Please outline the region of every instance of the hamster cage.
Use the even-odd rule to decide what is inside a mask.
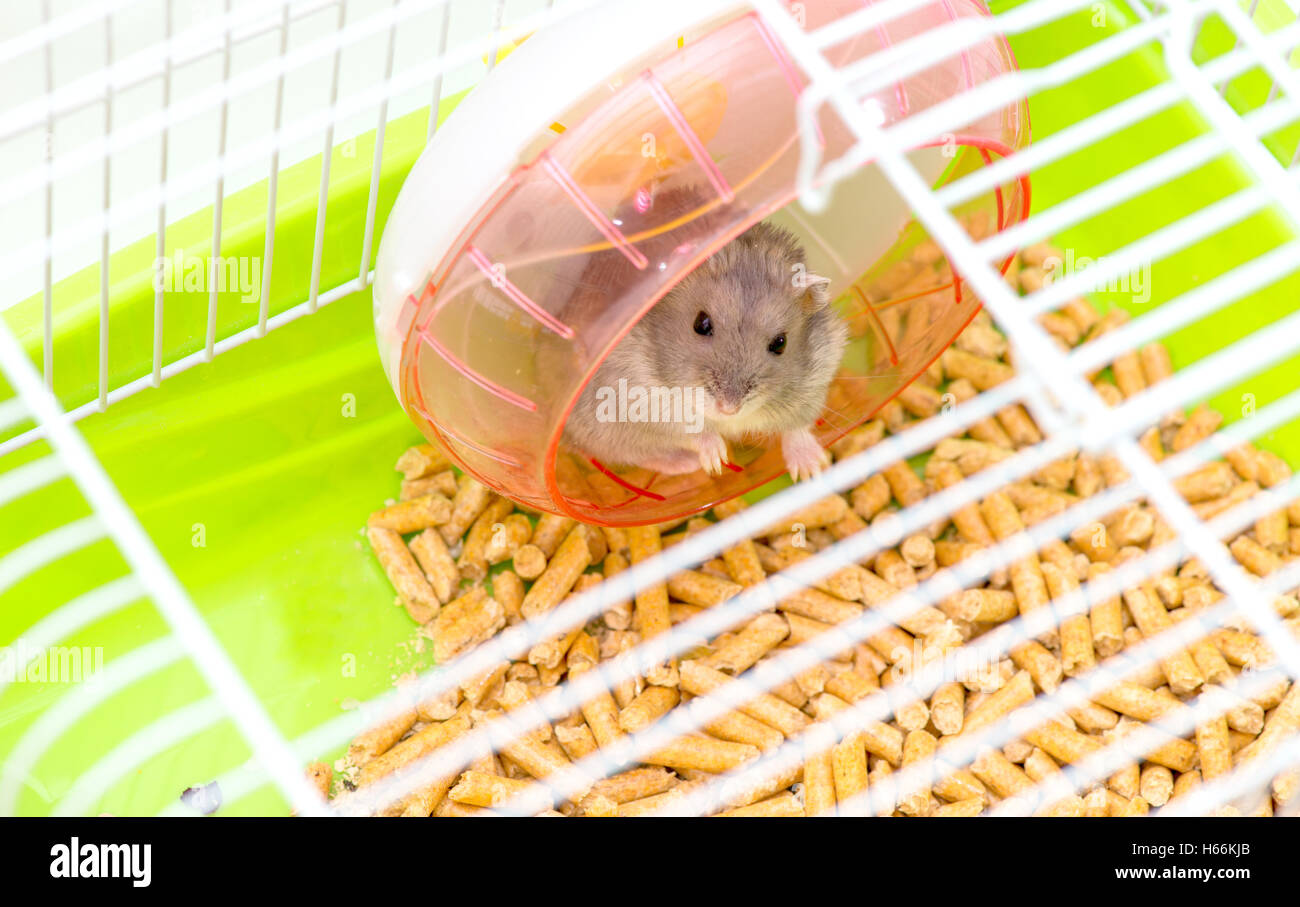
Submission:
[[[1178,542],[1118,569],[1111,592],[1194,556],[1273,647],[1281,671],[1300,677],[1300,649],[1268,602],[1300,581],[1290,565],[1261,581],[1242,572],[1216,535],[1226,529],[1189,511],[1174,483],[1216,452],[1202,447],[1157,463],[1137,439],[1169,409],[1204,401],[1230,416],[1216,451],[1251,439],[1293,463],[1300,459],[1295,311],[1300,79],[1291,64],[1300,26],[1283,2],[1027,0],[859,0],[662,3],[281,0],[191,8],[177,0],[102,0],[54,13],[48,4],[0,38],[0,66],[24,92],[0,110],[4,205],[20,214],[3,257],[24,291],[0,310],[0,814],[194,814],[182,792],[215,780],[227,814],[329,810],[301,774],[393,704],[393,677],[430,664],[408,649],[411,625],[400,609],[374,609],[393,593],[357,534],[368,510],[391,493],[388,463],[424,431],[445,444],[460,467],[533,506],[603,523],[667,520],[749,491],[753,506],[620,575],[615,593],[627,596],[1016,402],[1026,405],[1045,437],[1012,459],[898,512],[900,532],[928,525],[1077,448],[1111,452],[1135,480],[1024,533],[1041,545],[1136,497],[1146,497],[1177,532]],[[825,265],[860,346],[841,419],[818,427],[826,444],[871,415],[945,348],[982,302],[1011,343],[1018,375],[876,444],[811,481],[783,488],[778,455],[758,449],[720,481],[688,476],[651,488],[558,450],[563,405],[619,334],[711,250],[766,216],[784,217]],[[710,187],[732,212],[726,226],[648,275],[612,211],[678,179]],[[548,288],[602,243],[629,257],[628,285],[599,322],[561,326],[581,339],[556,377],[529,372],[533,350],[557,337]],[[958,277],[910,294],[928,300],[924,338],[905,350],[879,342],[872,276],[929,238]],[[431,673],[445,688],[599,613],[608,600],[586,593]],[[1173,376],[1108,410],[1087,378],[1124,352],[1161,338],[1171,350]],[[1038,318],[1081,294],[1134,317],[1089,344],[1062,352]],[[1166,808],[1207,813],[1300,759],[1295,738]],[[1067,251],[1063,275],[1022,298],[1000,273],[1017,250],[1051,237]],[[865,531],[781,572],[781,580],[803,587],[891,542]],[[752,683],[773,687],[838,644],[816,637]],[[1238,530],[1300,492],[1289,480],[1230,513]],[[719,630],[764,607],[760,595],[740,595],[699,618]],[[1109,748],[1067,774],[1081,788],[1134,757]],[[879,621],[951,591],[929,580],[877,611]],[[1038,700],[1056,714],[1087,698],[1083,677]],[[613,674],[556,687],[554,709],[570,708]],[[1149,662],[1190,639],[1191,621],[1136,651]],[[676,628],[642,646],[651,662],[690,645]],[[1017,733],[1006,721],[982,729],[962,746],[999,745]],[[984,571],[1013,563],[1025,540],[990,546]],[[997,639],[1007,650],[1044,629],[1028,620]],[[651,748],[668,730],[652,725],[634,745]],[[529,79],[559,55],[582,58]],[[874,696],[852,714],[875,720]],[[444,307],[462,321],[430,322]]]

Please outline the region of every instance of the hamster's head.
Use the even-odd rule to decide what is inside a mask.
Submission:
[[[765,434],[806,426],[820,414],[829,382],[839,365],[847,330],[830,306],[828,279],[807,272],[802,248],[791,233],[761,222],[713,255],[661,300],[644,319],[656,376],[668,385],[697,390],[703,415],[730,434]]]

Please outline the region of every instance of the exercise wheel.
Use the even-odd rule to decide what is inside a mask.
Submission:
[[[850,326],[851,342],[814,433],[824,446],[869,417],[926,369],[974,315],[978,307],[878,169],[868,164],[836,184],[829,206],[814,214],[797,203],[796,176],[800,147],[795,103],[810,81],[759,17],[733,0],[671,0],[653,6],[627,0],[538,34],[501,62],[445,123],[411,172],[396,202],[380,245],[374,294],[378,340],[388,377],[409,417],[479,481],[528,506],[610,526],[656,522],[699,511],[760,485],[785,471],[778,443],[735,446],[723,475],[669,475],[601,462],[565,445],[563,427],[586,381],[636,321],[707,257],[761,219],[779,223],[801,239],[810,269],[829,278],[836,309]],[[1003,38],[990,37],[939,65],[892,80],[888,71],[868,70],[864,97],[890,125],[1015,67]],[[1027,112],[1020,102],[978,119],[965,131],[909,152],[918,170],[936,186],[1009,153],[1029,141]],[[939,0],[826,50],[831,63],[840,68],[944,23],[988,15],[979,0]],[[1028,183],[1012,180],[962,207],[959,213],[972,234],[992,233],[1020,220],[1028,209]],[[855,137],[828,105],[816,115],[816,140],[828,162],[848,151]],[[806,29],[818,29],[870,4],[871,0],[808,0],[800,5]],[[599,287],[582,286],[583,304],[573,302],[587,266],[599,254],[613,259]]]

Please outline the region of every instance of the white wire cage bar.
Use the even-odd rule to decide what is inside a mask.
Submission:
[[[992,17],[982,28],[937,28],[838,72],[822,54],[837,42],[926,5],[920,0],[883,0],[810,35],[778,0],[751,2],[811,81],[801,100],[804,200],[815,211],[841,177],[874,160],[1011,339],[1019,372],[1015,378],[750,508],[745,517],[722,522],[527,624],[518,625],[424,679],[426,693],[446,690],[603,612],[610,604],[714,555],[750,533],[917,453],[1014,402],[1029,405],[1046,436],[1042,442],[901,512],[897,524],[849,538],[537,699],[535,709],[490,722],[428,758],[416,772],[368,788],[341,807],[362,812],[470,761],[485,743],[496,748],[654,665],[829,575],[1076,449],[1111,451],[1132,478],[988,550],[985,558],[940,572],[836,631],[800,645],[546,781],[556,796],[576,795],[591,778],[609,773],[879,631],[1125,503],[1146,498],[1178,537],[1080,590],[1079,597],[1007,623],[979,641],[994,659],[1096,601],[1193,556],[1205,564],[1226,597],[1211,610],[1158,636],[1037,699],[1038,718],[1062,714],[1138,659],[1152,661],[1234,614],[1245,615],[1273,647],[1276,673],[1300,678],[1300,645],[1271,609],[1272,598],[1300,582],[1292,567],[1262,581],[1244,574],[1220,540],[1300,496],[1295,479],[1206,523],[1184,503],[1173,481],[1241,442],[1297,420],[1299,390],[1189,450],[1157,464],[1135,438],[1163,414],[1254,375],[1300,351],[1300,313],[1248,335],[1112,409],[1105,406],[1085,376],[1126,351],[1209,316],[1300,269],[1296,243],[1284,244],[1198,285],[1078,350],[1062,352],[1034,317],[1145,262],[1158,261],[1266,208],[1300,228],[1300,198],[1290,152],[1282,156],[1263,139],[1300,119],[1289,56],[1300,40],[1300,24],[1263,34],[1252,16],[1226,0],[1131,6],[1134,22],[1040,68],[1023,68],[881,130],[860,103],[865,94],[907,72],[958,55],[988,33],[1023,34],[1091,5],[1063,0],[1031,0]],[[18,396],[2,403],[15,424],[36,423],[0,443],[0,457],[43,439],[56,455],[0,475],[0,505],[63,476],[74,476],[96,515],[0,559],[0,577],[17,577],[77,546],[108,536],[126,553],[133,575],[53,612],[31,633],[44,638],[147,591],[218,694],[150,724],[87,772],[60,808],[76,812],[147,756],[227,716],[239,723],[261,765],[233,767],[220,783],[234,797],[273,779],[299,811],[323,811],[293,761],[336,748],[359,729],[360,715],[345,715],[287,744],[248,690],[72,425],[76,420],[367,286],[388,104],[415,88],[433,96],[427,135],[433,135],[445,74],[479,60],[489,70],[500,45],[591,4],[561,3],[512,20],[504,2],[493,3],[487,28],[455,47],[446,45],[452,3],[408,0],[350,22],[343,3],[274,3],[232,10],[228,3],[202,26],[168,33],[163,44],[34,101],[0,118],[0,138],[9,138],[96,103],[104,105],[104,140],[45,160],[0,186],[6,202],[34,190],[45,197],[45,238],[11,252],[5,264],[39,259],[44,273],[41,373],[0,329],[0,364]],[[214,289],[199,349],[164,362],[160,294],[149,371],[110,388],[106,368],[110,334],[102,330],[94,398],[60,405],[46,390],[56,372],[51,261],[86,237],[100,240],[103,312],[108,312],[109,231],[140,212],[157,211],[157,257],[164,258],[167,211],[193,189],[215,190],[212,255],[219,253],[224,183],[249,162],[269,159],[267,226],[256,323],[222,336],[217,329]],[[936,192],[906,159],[904,151],[1017,99],[1075,80],[1137,49],[1158,47],[1176,78],[1103,110]],[[1120,248],[1103,261],[1020,298],[991,264],[1019,248],[1113,209],[1220,155],[1230,155],[1252,178],[1248,188],[1187,214]],[[950,209],[1012,176],[1032,174],[1176,104],[1190,105],[1206,123],[1205,132],[981,242],[971,240]],[[301,300],[273,312],[270,298],[279,155],[290,143],[310,137],[325,143],[309,283]],[[330,154],[339,125],[362,111],[378,119],[359,269],[343,283],[321,286]],[[178,178],[164,166],[154,190],[128,200],[109,198],[107,175],[115,154],[144,138],[166,145],[169,132],[204,109],[219,109],[222,125],[217,159]],[[1223,707],[1210,696],[1177,716],[1072,766],[1058,779],[1024,795],[1029,807],[1083,788]],[[113,129],[113,93],[142,81],[167,80],[171,65],[207,54],[222,58],[222,80],[182,106],[164,93],[163,109],[126,130]],[[672,810],[697,814],[721,809],[730,791],[764,783],[803,758],[805,741],[796,736],[762,759],[698,788]],[[50,199],[59,181],[84,168],[104,168],[101,222],[53,231]],[[254,84],[276,86],[274,134],[227,150],[225,125],[232,99]],[[283,79],[297,67],[316,58],[332,63],[328,108],[289,124],[280,122]],[[1209,812],[1294,762],[1300,751],[1295,741],[1176,805],[1179,810]],[[0,61],[35,50],[132,5],[117,1],[66,14],[0,45]],[[382,79],[351,96],[339,95],[339,55],[351,42],[387,35]],[[921,674],[838,715],[830,739],[838,739],[929,693]],[[436,57],[395,69],[394,39],[400,23],[429,10],[440,18]],[[814,117],[827,106],[854,132],[859,145],[841,160],[820,161]],[[263,65],[231,77],[231,44],[268,34],[279,36],[281,52]],[[1019,734],[1020,726],[1003,721],[961,740],[947,756],[957,766]],[[1273,86],[1263,106],[1238,111],[1220,90],[1246,72],[1265,72]],[[322,10],[336,14],[336,32],[294,52],[286,45],[293,22]],[[1193,59],[1194,38],[1210,16],[1236,35],[1234,50],[1211,60]],[[15,747],[19,768],[36,758],[49,737],[38,731]],[[919,769],[895,778],[908,791],[926,782]],[[401,707],[391,694],[372,703],[372,716]],[[13,781],[6,780],[0,810],[12,806]],[[1263,686],[1274,674],[1260,671],[1245,682]],[[72,707],[50,724],[78,718]]]
[[[393,77],[393,45],[400,28],[428,12],[441,16],[440,42],[447,41],[452,0],[419,0],[376,5],[363,16],[344,22],[348,3],[254,3],[202,23],[118,62],[109,61],[105,68],[6,113],[0,121],[0,143],[38,128],[51,136],[54,117],[70,117],[91,105],[104,105],[106,130],[92,141],[42,156],[41,162],[0,184],[0,203],[13,204],[37,188],[46,195],[46,224],[51,223],[50,200],[57,184],[98,165],[104,167],[104,203],[101,219],[80,219],[36,241],[20,243],[3,257],[4,265],[16,270],[36,259],[47,273],[43,290],[43,375],[48,386],[54,381],[55,306],[51,262],[96,237],[107,251],[112,231],[129,226],[144,212],[157,212],[155,263],[164,262],[172,251],[166,241],[168,206],[214,186],[211,267],[218,267],[222,242],[222,204],[229,192],[225,182],[258,162],[266,162],[267,207],[256,323],[240,330],[218,331],[215,302],[218,284],[213,280],[203,348],[169,359],[163,347],[163,289],[155,289],[153,349],[148,372],[113,385],[107,373],[109,278],[106,250],[101,255],[101,332],[96,400],[64,400],[75,421],[145,389],[369,285],[374,245],[375,206],[371,202],[358,252],[358,277],[321,288],[321,247],[326,225],[326,205],[320,205],[309,283],[300,300],[271,301],[280,150],[323,140],[327,152],[321,156],[321,199],[328,194],[333,133],[339,124],[372,112],[379,114],[370,184],[377,186],[383,165],[383,124],[388,122],[388,105],[433,82],[433,112],[440,108],[444,76],[474,67],[481,59],[494,60],[500,47],[545,25],[580,13],[596,0],[578,0],[558,8],[540,1],[530,15],[503,22],[504,0],[493,2],[492,27],[470,35],[450,51],[409,66]],[[336,74],[341,53],[376,35],[387,39],[389,49],[379,77],[340,96],[338,78],[332,75],[329,102],[282,123],[284,79],[317,61],[332,62]],[[214,156],[169,177],[167,135],[211,112],[219,112],[221,126]],[[108,198],[110,166],[150,139],[161,143],[159,178],[126,198]],[[270,132],[228,148],[226,132],[230,104],[256,88],[274,88]],[[112,125],[112,95],[153,80],[161,80],[164,96],[160,108],[127,124]],[[223,76],[205,88],[173,100],[168,97],[171,68],[219,56]],[[278,53],[259,65],[230,74],[230,47],[270,33],[278,36]],[[296,21],[325,9],[335,10],[338,27],[301,47],[289,48],[288,39]],[[0,441],[0,457],[43,436],[39,425]],[[428,116],[428,135],[436,129],[437,114]],[[15,39],[14,54],[26,46]],[[0,312],[14,303],[0,301]]]

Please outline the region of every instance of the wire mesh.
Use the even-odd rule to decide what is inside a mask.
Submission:
[[[1096,40],[1039,66],[1027,66],[882,129],[861,101],[903,75],[960,55],[988,34],[1027,36],[1066,17],[1095,13],[1096,5],[1066,0],[1030,0],[992,15],[983,25],[937,28],[836,71],[825,50],[924,6],[928,0],[881,0],[812,33],[801,27],[796,4],[754,0],[750,3],[810,82],[800,98],[802,201],[811,212],[825,204],[838,179],[872,162],[887,176],[1012,343],[1016,376],[928,420],[918,421],[809,481],[781,492],[568,600],[541,618],[516,625],[422,679],[423,696],[451,690],[653,586],[833,493],[845,491],[1016,403],[1029,408],[1045,437],[992,466],[899,511],[897,519],[853,535],[538,697],[529,708],[489,720],[397,775],[335,802],[339,811],[366,813],[578,709],[582,702],[733,627],[848,565],[856,564],[1076,450],[1113,455],[1130,477],[871,608],[830,632],[800,643],[544,780],[548,798],[579,799],[597,777],[611,774],[1001,569],[1125,505],[1146,500],[1174,537],[1046,607],[1005,622],[978,639],[981,657],[995,661],[1100,602],[1195,557],[1225,596],[1211,607],[1037,696],[1016,721],[1002,720],[963,735],[941,755],[955,769],[1082,704],[1136,667],[1157,662],[1210,630],[1243,618],[1267,640],[1277,662],[1242,675],[1238,696],[1300,674],[1300,643],[1272,602],[1300,584],[1294,563],[1262,579],[1246,573],[1223,542],[1300,497],[1300,479],[1288,480],[1208,520],[1196,515],[1176,481],[1240,445],[1291,424],[1300,416],[1300,390],[1293,390],[1187,450],[1157,461],[1138,438],[1168,412],[1203,400],[1288,360],[1300,344],[1300,313],[1257,327],[1111,408],[1089,378],[1127,351],[1200,322],[1274,286],[1297,269],[1296,242],[1281,243],[1220,273],[1198,274],[1180,294],[1081,347],[1063,350],[1038,319],[1071,299],[1204,241],[1264,211],[1300,231],[1300,194],[1295,175],[1298,77],[1288,61],[1300,40],[1300,23],[1262,29],[1255,9],[1220,0],[1131,3],[1120,27],[1099,29]],[[215,695],[153,722],[109,753],[78,781],[58,808],[80,812],[142,759],[225,718],[238,724],[258,762],[234,767],[218,780],[231,799],[273,780],[301,813],[328,810],[300,775],[297,759],[337,749],[360,729],[358,714],[345,715],[289,742],[273,725],[73,425],[74,421],[369,285],[386,125],[407,95],[433,96],[426,135],[433,135],[448,73],[491,70],[501,46],[593,4],[541,4],[515,17],[504,2],[493,3],[483,28],[450,44],[451,2],[381,3],[355,19],[345,3],[224,4],[208,19],[177,29],[169,18],[159,43],[124,59],[114,53],[111,23],[131,1],[79,6],[0,43],[0,63],[32,53],[42,55],[46,94],[0,117],[0,140],[9,140],[101,103],[103,140],[30,163],[0,185],[5,203],[33,193],[44,206],[44,236],[6,254],[5,267],[40,261],[40,330],[19,341],[0,327],[0,366],[15,396],[0,402],[0,457],[42,440],[53,452],[0,474],[0,506],[66,476],[74,479],[92,514],[0,556],[0,591],[75,549],[106,539],[122,550],[129,574],[51,611],[24,636],[47,641],[145,595],[156,603],[175,634],[111,664],[110,683],[126,684],[182,657],[194,659]],[[169,212],[200,189],[214,199],[211,255],[222,250],[222,207],[242,166],[269,161],[257,319],[234,330],[219,322],[215,282],[193,347],[167,359],[163,290],[155,289],[148,367],[114,385],[109,370],[110,237],[142,212],[156,215],[156,258],[166,259]],[[936,191],[923,180],[905,153],[1015,99],[1044,94],[1137,52],[1159,53],[1171,78],[1085,117],[1069,117],[1046,138]],[[995,266],[1009,254],[1144,197],[1225,155],[1244,175],[1244,187],[1125,241],[1098,261],[1020,297]],[[1192,110],[1204,128],[1191,138],[1122,168],[1005,232],[974,240],[953,210],[1006,179],[1051,168],[1175,106]],[[703,780],[662,809],[685,814],[711,813],[799,768],[806,757],[930,695],[957,667],[955,653],[788,739],[754,762]],[[1031,811],[1082,790],[1227,711],[1231,703],[1205,691],[1178,709],[1002,801],[993,812]],[[90,238],[100,260],[98,350],[94,386],[55,396],[57,318],[52,262]],[[271,299],[281,156],[306,140],[323,145],[309,283],[292,301]],[[359,266],[337,281],[325,275],[333,139],[362,115],[377,124]],[[1293,737],[1165,808],[1171,814],[1213,812],[1300,761],[1300,738]],[[52,708],[6,756],[0,811],[13,810],[20,775],[61,732],[102,701],[103,689]],[[207,109],[220,116],[214,160],[180,175],[168,165],[168,135]],[[58,40],[103,24],[104,67],[56,89],[50,60]],[[141,140],[162,145],[156,185],[125,200],[108,191],[117,158]],[[55,229],[55,189],[85,168],[103,173],[98,217]],[[274,89],[270,134],[232,145],[228,125],[233,100],[255,85]],[[328,103],[283,122],[285,79],[314,60],[327,65]],[[345,49],[373,35],[383,42],[379,79],[352,94],[340,90],[340,61]],[[425,12],[436,22],[436,55],[416,62],[396,61],[398,29]],[[115,99],[135,84],[161,84],[162,108],[127,125],[118,121]],[[816,121],[831,109],[859,139],[852,153],[822,161]],[[191,96],[175,97],[172,69],[204,56],[220,61],[220,78]],[[269,34],[279,44],[268,60],[235,72],[231,48]],[[293,23],[322,10],[335,17],[329,35],[291,48]],[[899,800],[933,784],[933,768],[918,764],[894,773]],[[1209,58],[1199,40],[1211,26],[1232,35],[1232,50]],[[406,707],[395,692],[369,704],[372,719]],[[537,812],[535,795],[526,793],[494,810]],[[1266,79],[1264,91],[1232,91],[1247,76]],[[870,802],[840,804],[846,814],[871,811]]]

